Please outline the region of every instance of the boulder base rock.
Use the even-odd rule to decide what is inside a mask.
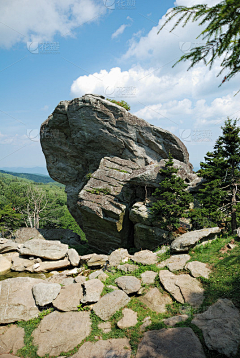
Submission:
[[[221,230],[218,226],[213,228],[207,228],[199,230],[188,232],[180,236],[172,242],[171,247],[171,251],[174,252],[184,252],[189,251],[189,249],[195,246],[199,241],[202,242],[214,239],[215,238],[217,234],[221,232]]]
[[[157,227],[153,226],[149,226],[139,223],[138,223],[134,225],[134,246],[138,249],[146,249],[153,250],[160,246],[166,242],[168,238],[168,232]]]
[[[27,321],[38,316],[39,311],[35,303],[32,293],[32,287],[37,284],[44,281],[37,279],[26,277],[19,277],[15,278],[7,279],[0,282],[0,323],[4,324],[23,320]]]
[[[23,245],[19,250],[20,254],[23,255],[34,256],[50,260],[59,260],[66,256],[68,249],[68,245],[64,244],[63,244],[59,241],[50,241],[38,239],[34,239],[32,240],[26,241]]]
[[[106,321],[121,308],[128,304],[130,300],[126,293],[120,290],[115,290],[105,295],[94,305],[93,309],[96,315],[100,317],[102,320]]]
[[[37,354],[41,357],[47,354],[51,356],[56,356],[63,352],[66,352],[72,349],[82,342],[91,332],[91,323],[90,316],[89,312],[68,312],[62,313],[55,311],[48,315],[43,318],[38,327],[34,330],[33,334],[33,343],[38,346]]]
[[[210,350],[215,350],[222,354],[226,355],[228,357],[233,357],[237,352],[240,341],[240,315],[238,310],[229,299],[219,299],[216,303],[209,307],[204,313],[195,315],[192,323],[198,326],[202,330],[205,342],[207,346]]]
[[[101,340],[95,343],[89,342],[84,343],[80,348],[77,353],[72,356],[72,358],[83,358],[81,357],[88,358],[130,358],[131,356],[131,348],[129,344],[129,342],[127,338],[120,338],[122,339],[117,339]]]
[[[157,330],[149,331],[144,334],[143,338],[138,347],[136,358],[190,358],[206,358],[203,349],[199,340],[192,330],[191,328],[183,327],[175,328]]]

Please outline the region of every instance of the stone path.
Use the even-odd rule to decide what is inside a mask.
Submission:
[[[186,358],[205,358],[201,343],[190,327],[173,328],[176,324],[189,320],[190,315],[184,314],[160,319],[167,329],[145,331],[152,324],[149,310],[159,314],[167,314],[167,305],[173,305],[173,299],[184,304],[190,304],[187,308],[200,306],[204,298],[204,291],[198,277],[208,278],[211,272],[207,264],[192,260],[189,254],[177,254],[159,263],[159,256],[149,250],[140,251],[131,256],[126,249],[115,250],[110,256],[94,254],[80,256],[66,245],[55,241],[50,244],[38,239],[19,245],[19,252],[15,252],[12,245],[5,241],[1,243],[5,252],[7,246],[11,252],[0,255],[0,265],[11,264],[12,270],[38,271],[42,267],[52,267],[61,266],[63,261],[74,268],[60,272],[54,271],[49,279],[37,279],[26,277],[19,277],[0,281],[0,356],[8,358],[10,352],[16,355],[24,345],[24,330],[16,325],[7,326],[7,324],[22,320],[26,321],[37,316],[42,308],[52,306],[55,310],[43,318],[38,326],[32,333],[34,345],[38,346],[37,354],[41,357],[45,355],[56,356],[71,350],[81,343],[91,334],[92,328],[91,311],[101,319],[98,328],[102,334],[111,334],[112,329],[125,330],[135,327],[144,333],[137,350],[136,358]],[[202,330],[205,343],[208,348],[230,357],[236,354],[240,341],[240,314],[232,302],[226,299],[220,299],[203,313],[195,315],[192,322]],[[127,338],[109,339],[102,340],[100,335],[97,342],[85,342],[73,356],[75,358],[106,358],[130,358],[132,351]],[[133,298],[148,308],[145,317],[140,319],[139,313],[132,308],[131,302]],[[119,310],[122,314],[115,324],[111,323],[112,316]],[[56,254],[51,250],[57,246]],[[40,257],[35,257],[36,252],[40,253]],[[167,252],[165,248],[160,253]],[[83,262],[88,268],[82,266]],[[150,271],[147,265],[151,265]]]

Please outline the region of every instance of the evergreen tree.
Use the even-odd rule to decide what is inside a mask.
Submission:
[[[202,209],[209,220],[219,224],[225,219],[231,218],[231,228],[233,232],[237,227],[237,204],[239,201],[239,192],[238,188],[240,177],[240,136],[239,138],[240,129],[237,125],[237,121],[235,120],[228,119],[223,127],[222,126],[223,133],[216,142],[213,152],[208,152],[205,158],[205,162],[200,163],[201,168],[198,174],[207,180],[203,185],[203,189],[200,189],[198,197],[202,205]]]
[[[18,228],[21,217],[21,214],[17,213],[16,212],[14,208],[12,208],[11,204],[7,204],[1,209],[0,210],[0,230],[3,237],[4,235],[4,233],[8,231],[11,231],[17,228]]]
[[[185,211],[189,209],[189,205],[193,198],[191,194],[186,191],[187,185],[182,178],[176,175],[179,169],[173,167],[173,163],[174,164],[172,155],[169,152],[169,158],[165,162],[165,168],[160,169],[160,173],[164,178],[156,189],[153,195],[156,196],[157,201],[153,203],[151,210],[154,215],[156,219],[160,224],[162,229],[166,229],[169,231],[173,231],[180,227],[179,219],[186,216]]]
[[[194,48],[188,53],[182,56],[177,62],[189,60],[192,62],[189,69],[202,60],[206,65],[210,65],[210,69],[216,59],[222,57],[221,68],[218,76],[226,69],[228,72],[222,81],[220,85],[227,80],[231,79],[234,75],[240,71],[240,0],[224,0],[214,6],[210,7],[206,5],[196,5],[191,7],[179,6],[172,8],[167,14],[167,19],[159,31],[175,17],[177,16],[178,20],[177,21],[171,30],[172,31],[183,21],[182,28],[190,21],[194,22],[199,21],[199,25],[203,25],[206,24],[206,28],[201,32],[197,38],[202,36],[202,40],[206,40],[206,44]]]

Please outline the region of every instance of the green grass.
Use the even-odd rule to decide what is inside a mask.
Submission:
[[[105,195],[110,195],[111,193],[110,189],[106,188],[95,188],[91,189],[87,189],[86,191],[90,192],[92,194],[100,195],[101,193]]]

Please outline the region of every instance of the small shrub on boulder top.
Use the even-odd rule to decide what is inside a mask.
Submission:
[[[169,153],[169,158],[165,162],[165,168],[161,169],[160,170],[161,175],[164,176],[164,180],[160,183],[158,188],[156,188],[153,194],[156,198],[158,200],[152,204],[151,210],[154,215],[156,220],[160,223],[161,228],[169,231],[173,231],[177,230],[180,226],[179,219],[186,216],[186,212],[189,208],[189,204],[193,201],[192,195],[186,191],[187,185],[182,178],[177,176],[178,169],[174,168],[173,165],[174,164],[172,155]]]
[[[120,101],[115,101],[117,100],[107,98],[107,100],[120,106],[124,108],[128,111],[130,110],[130,105],[126,102],[122,100]]]

